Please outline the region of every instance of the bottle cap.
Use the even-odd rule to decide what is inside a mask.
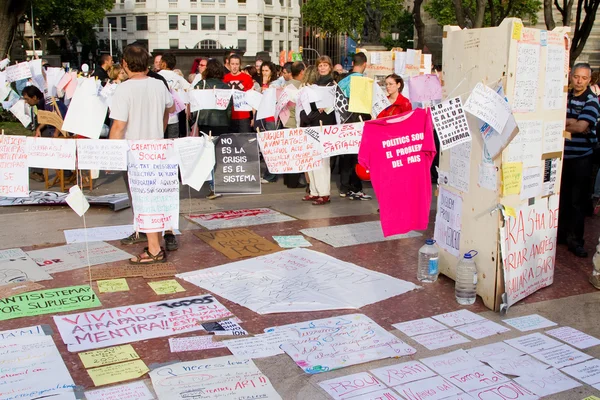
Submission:
[[[477,255],[478,253],[477,251],[473,250],[470,251],[464,254],[464,258],[467,259],[471,259]]]
[[[436,241],[432,239],[427,239],[425,243],[428,245],[432,245],[436,243]]]

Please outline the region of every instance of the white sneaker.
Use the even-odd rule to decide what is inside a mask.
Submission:
[[[261,178],[261,184],[268,184],[271,182],[263,178]]]

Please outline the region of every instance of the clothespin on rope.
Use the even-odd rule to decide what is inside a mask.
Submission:
[[[319,121],[320,125],[320,132],[322,135],[323,131],[323,124],[322,120]]]

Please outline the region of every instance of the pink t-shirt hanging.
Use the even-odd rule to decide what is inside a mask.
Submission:
[[[430,110],[417,109],[397,116],[368,121],[365,124],[358,156],[358,162],[370,171],[371,181],[379,202],[381,222],[384,236],[402,234],[412,230],[425,230],[428,226],[432,193],[430,167],[436,153]]]

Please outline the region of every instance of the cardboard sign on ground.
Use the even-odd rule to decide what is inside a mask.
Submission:
[[[0,299],[11,297],[16,295],[33,291],[40,290],[45,287],[34,282],[28,281],[23,282],[17,282],[4,285],[0,286]]]
[[[122,266],[100,266],[91,268],[91,281],[121,278],[142,277],[147,279],[152,278],[156,278],[170,276],[174,276],[177,272],[173,263],[164,263],[160,264],[132,265],[127,264]]]
[[[247,257],[255,257],[273,253],[281,249],[280,247],[260,236],[248,229],[242,228],[237,228],[218,231],[206,232],[195,232],[194,234],[212,247],[231,259],[237,259]]]

